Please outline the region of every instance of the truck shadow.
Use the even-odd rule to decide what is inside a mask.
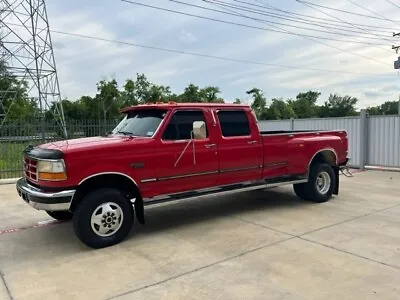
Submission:
[[[136,235],[149,234],[183,226],[188,226],[214,219],[226,217],[237,217],[241,214],[257,211],[265,211],[272,214],[277,210],[283,210],[293,208],[305,207],[316,204],[301,200],[290,190],[279,188],[274,189],[264,190],[249,192],[245,192],[232,195],[180,201],[154,206],[150,206],[145,209],[146,224],[143,226],[136,221],[131,236]]]
[[[279,211],[283,212],[295,210],[315,205],[297,198],[290,188],[277,188],[266,190],[240,193],[232,195],[189,200],[178,202],[172,202],[146,208],[145,212],[146,218],[146,225],[141,225],[136,221],[130,234],[121,245],[115,245],[116,249],[126,249],[142,243],[144,238],[148,238],[152,235],[167,233],[172,234],[179,234],[178,229],[189,227],[215,220],[233,217],[238,217],[242,214],[262,212],[267,217]],[[76,253],[83,255],[94,250],[79,242],[74,235],[71,221],[42,228],[32,228],[15,234],[3,235],[0,241],[0,262],[12,261],[17,256],[20,263],[29,262],[33,259],[41,263],[48,260],[48,256],[58,257],[67,263],[76,259]],[[114,247],[104,249],[104,252],[113,251]]]

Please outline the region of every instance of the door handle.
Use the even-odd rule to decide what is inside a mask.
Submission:
[[[258,142],[255,140],[251,141],[248,141],[248,144],[252,145],[250,144],[255,144]]]
[[[208,149],[209,148],[215,147],[217,145],[215,144],[207,144],[204,146]]]

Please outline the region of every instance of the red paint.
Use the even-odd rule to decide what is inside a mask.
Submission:
[[[64,222],[60,221],[55,221],[51,220],[48,222],[44,223],[40,223],[40,222],[34,225],[21,227],[5,229],[6,230],[0,230],[0,235],[2,235],[20,232],[23,231],[34,228],[45,227],[47,227],[62,223]]]
[[[298,175],[306,173],[310,161],[317,152],[323,149],[330,149],[336,153],[338,163],[343,163],[346,159],[348,147],[347,133],[341,131],[309,132],[290,134],[291,133],[261,135],[250,107],[244,105],[202,104],[159,104],[141,105],[124,109],[125,113],[136,110],[157,109],[163,109],[167,111],[163,121],[153,137],[137,137],[117,136],[84,138],[45,144],[40,147],[61,149],[64,153],[68,179],[61,182],[52,182],[40,181],[39,185],[45,187],[74,187],[79,185],[81,181],[90,176],[105,172],[115,172],[125,174],[132,178],[136,182],[143,197],[151,197],[159,195],[251,180],[276,177],[287,175]],[[188,141],[166,141],[161,138],[174,113],[179,110],[199,110],[203,112],[209,135],[205,140],[195,140],[196,165],[193,161],[193,149],[191,144],[187,149],[178,164],[174,165]],[[223,137],[221,133],[221,126],[217,112],[231,109],[244,111],[249,122],[250,130],[249,135],[237,137]],[[140,181],[151,179],[214,171],[217,173],[169,180],[151,181],[144,183]],[[139,162],[144,164],[144,168],[133,168],[130,164]],[[207,146],[214,143],[216,147],[207,148]],[[262,167],[243,169],[250,166]],[[225,170],[232,172],[221,172]]]

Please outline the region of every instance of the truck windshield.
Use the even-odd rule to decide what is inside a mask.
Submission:
[[[155,109],[149,109],[147,110],[139,110],[133,111],[128,113],[124,118],[114,129],[110,134],[117,135],[124,135],[146,137],[151,137],[156,131],[167,112],[167,110]]]

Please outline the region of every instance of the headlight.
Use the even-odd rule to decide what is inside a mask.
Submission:
[[[41,180],[53,181],[66,180],[67,178],[65,165],[63,160],[45,161],[43,161],[39,160],[37,166],[38,179]]]

